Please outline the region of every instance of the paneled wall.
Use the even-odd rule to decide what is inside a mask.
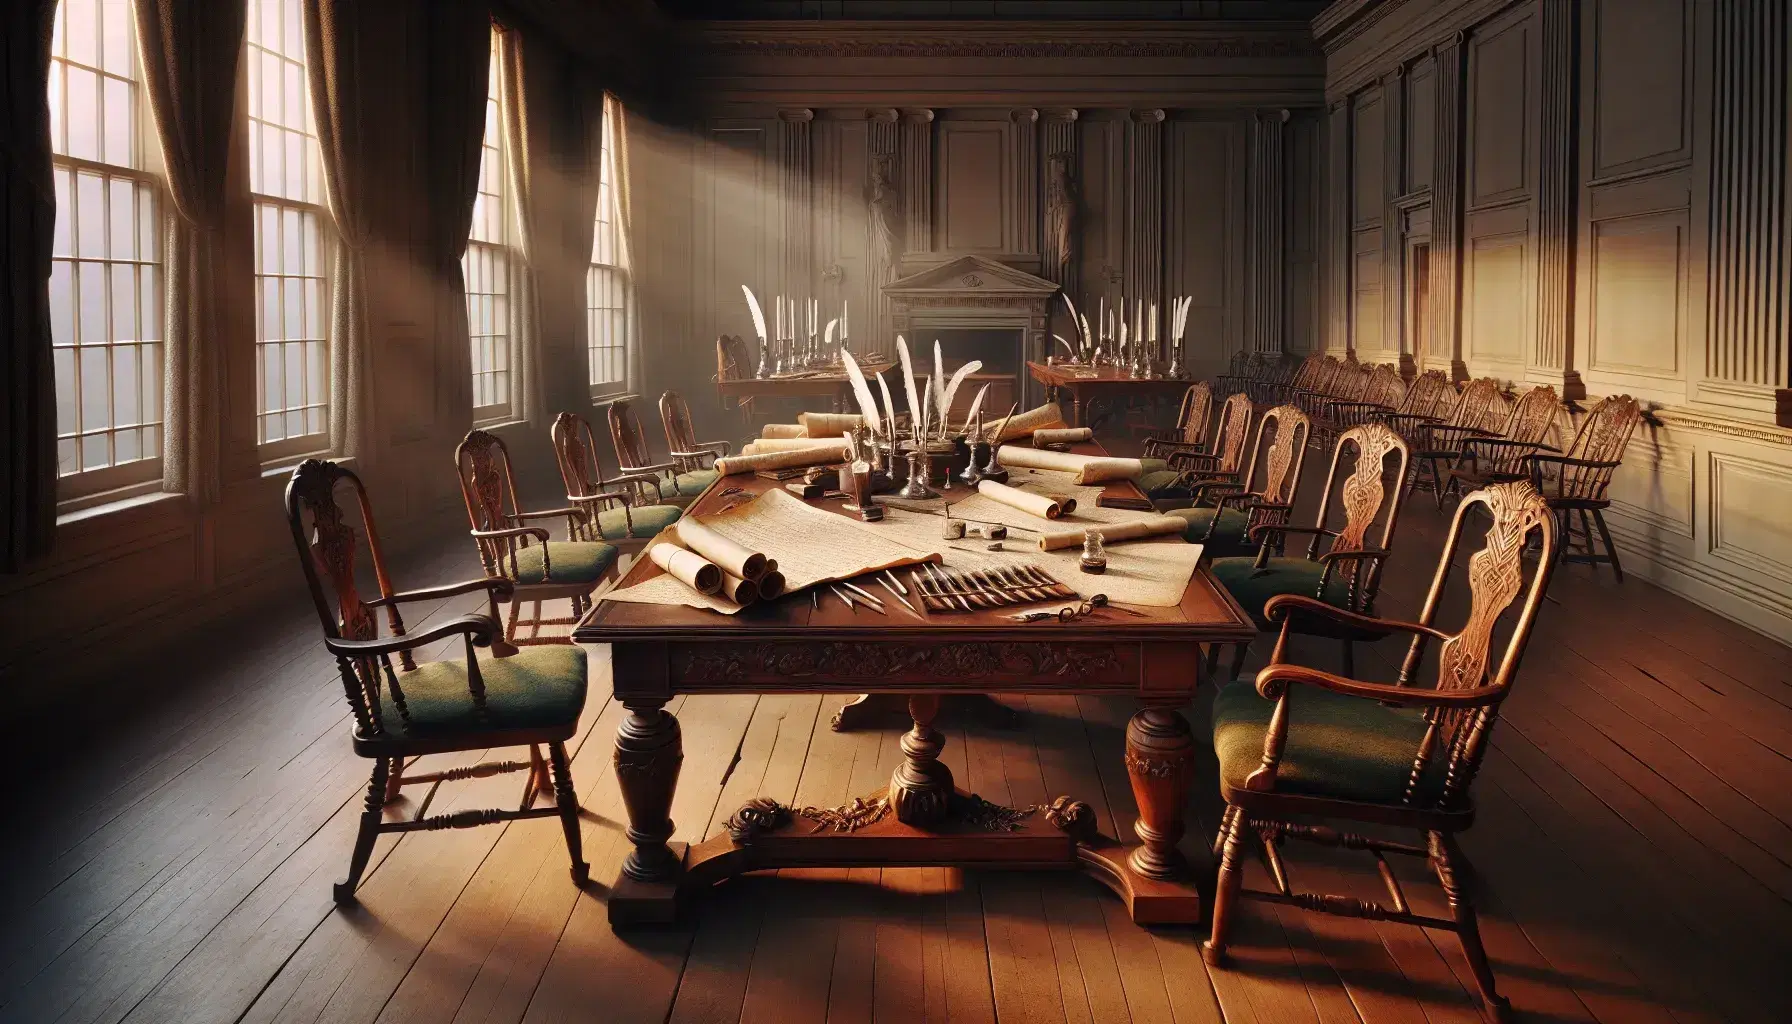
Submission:
[[[1241,348],[1307,350],[1317,343],[1321,61],[1304,23],[1146,26],[826,23],[730,23],[702,25],[690,79],[703,113],[694,125],[654,128],[657,148],[689,160],[695,172],[686,184],[657,184],[657,202],[689,210],[688,246],[674,230],[640,276],[649,298],[647,348],[663,351],[649,385],[713,396],[714,338],[722,333],[752,336],[752,323],[739,289],[817,297],[829,318],[850,302],[854,348],[891,351],[893,340],[880,288],[896,278],[969,253],[992,258],[1061,284],[1093,320],[1099,299],[1193,297],[1186,347],[1193,369],[1213,373]],[[1073,197],[1067,253],[1051,228],[1055,166],[1067,171]],[[742,421],[709,399],[691,404],[715,437],[739,433]],[[882,257],[872,180],[887,174],[891,260]],[[1062,305],[1055,302],[1053,331],[1071,336]]]
[[[1339,0],[1314,22],[1327,59],[1325,267],[1327,347],[1369,359],[1553,386],[1583,405],[1605,394],[1630,393],[1652,410],[1617,482],[1613,526],[1629,568],[1778,637],[1792,636],[1792,535],[1777,524],[1792,495],[1792,433],[1774,424],[1775,393],[1788,387],[1788,29],[1787,5],[1773,0]]]

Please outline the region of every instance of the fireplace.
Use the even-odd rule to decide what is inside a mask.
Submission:
[[[973,359],[983,361],[983,369],[961,388],[952,412],[962,416],[979,387],[988,382],[991,391],[985,401],[985,412],[997,416],[1018,400],[1027,408],[1043,400],[1043,390],[1029,378],[1025,365],[1028,360],[1043,361],[1048,350],[1051,303],[1059,288],[1053,283],[981,256],[965,256],[892,282],[882,290],[889,301],[894,332],[905,336],[917,361],[917,374],[933,369],[933,340],[939,339],[947,374]]]

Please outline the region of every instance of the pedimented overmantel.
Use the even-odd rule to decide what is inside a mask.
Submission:
[[[1057,284],[991,258],[974,254],[954,257],[887,284],[882,291],[890,307],[893,330],[924,350],[940,335],[949,369],[971,358],[984,359],[986,373],[1004,378],[1009,395],[1032,403],[1038,390],[1023,373],[1026,361],[1043,359],[1050,346],[1051,303],[1061,290]],[[1001,340],[1004,334],[1013,336],[1008,344]]]

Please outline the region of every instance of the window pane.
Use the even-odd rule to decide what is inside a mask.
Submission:
[[[109,78],[103,81],[103,104],[104,158],[105,162],[121,166],[132,165],[131,139],[132,115],[131,105],[133,101],[129,84],[121,79]]]
[[[67,67],[67,102],[66,119],[68,155],[83,159],[96,160],[101,158],[99,139],[99,90],[97,76],[92,72],[78,67]]]
[[[615,207],[616,193],[610,186],[613,170],[611,118],[614,100],[605,103],[605,121],[599,161],[600,185],[594,219],[591,265],[587,278],[587,346],[589,382],[594,389],[612,389],[627,382],[627,359],[629,284],[626,271],[619,266],[618,255],[624,247],[619,235],[621,220]]]

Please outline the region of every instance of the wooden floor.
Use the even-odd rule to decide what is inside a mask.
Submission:
[[[723,886],[681,928],[614,935],[606,924],[604,885],[573,889],[557,820],[383,839],[355,910],[334,909],[329,885],[345,868],[367,766],[348,750],[345,704],[310,611],[296,600],[268,620],[218,625],[124,686],[142,695],[136,709],[95,736],[77,718],[45,727],[81,739],[10,773],[10,839],[0,846],[0,1021],[267,1021],[934,1022],[1473,1021],[1464,963],[1451,936],[1246,904],[1228,972],[1204,967],[1194,930],[1135,928],[1107,893],[1080,876],[923,870],[787,871]],[[1792,960],[1792,663],[1787,649],[1648,585],[1573,566],[1560,576],[1477,787],[1480,819],[1464,844],[1477,867],[1484,932],[1499,980],[1523,1019],[1573,1021],[1786,1021],[1792,1014],[1785,973]],[[674,814],[680,839],[699,840],[749,796],[825,805],[876,790],[895,763],[895,732],[831,733],[836,698],[734,696],[676,701],[687,753]],[[1119,757],[1128,702],[1047,696],[1015,700],[1026,728],[1007,733],[950,721],[946,759],[968,787],[997,802],[1029,804],[1063,792],[1094,802],[1107,829],[1134,816]],[[608,663],[599,650],[573,769],[586,810],[584,843],[595,880],[613,880],[625,848],[608,744],[621,710],[606,700]],[[1380,610],[1411,618],[1433,565],[1443,522],[1424,499],[1411,507]],[[1366,863],[1295,849],[1296,887],[1374,895]],[[403,566],[404,587],[465,578],[475,567],[470,546],[455,544]],[[447,785],[432,810],[494,806],[513,799],[516,776]],[[1184,843],[1195,856],[1212,835],[1212,765],[1198,786],[1199,832]],[[1423,912],[1439,910],[1434,890],[1405,872]],[[1365,669],[1387,670],[1386,650],[1359,658]],[[431,609],[438,619],[476,604],[472,598]],[[1331,647],[1310,653],[1323,668],[1337,664]],[[1206,696],[1189,713],[1204,736]]]

